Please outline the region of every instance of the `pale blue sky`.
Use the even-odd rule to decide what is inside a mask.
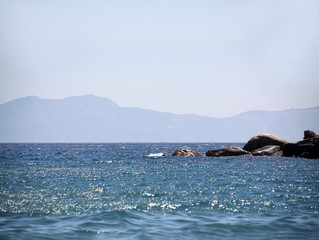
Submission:
[[[281,110],[291,108],[311,107],[319,105],[319,0],[279,0],[251,1],[237,0],[215,1],[211,0],[105,1],[56,0],[52,1],[28,0],[0,0],[0,103],[24,96],[35,95],[45,98],[61,98],[77,95],[91,94],[109,98],[122,106],[146,108],[161,111],[177,113],[189,113],[217,117],[232,116],[248,110]]]

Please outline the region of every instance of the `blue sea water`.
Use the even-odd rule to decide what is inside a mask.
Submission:
[[[120,143],[116,144],[0,144],[0,239],[319,239],[319,160],[273,157],[171,157],[176,148],[188,148],[204,154],[208,150],[226,147],[231,144],[203,143]],[[241,147],[243,144],[232,144]],[[168,155],[162,157],[160,153]]]

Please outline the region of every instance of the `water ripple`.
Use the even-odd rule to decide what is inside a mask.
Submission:
[[[11,239],[54,239],[58,238],[69,239],[122,239],[162,239],[166,238],[173,239],[211,239],[262,239],[266,237],[270,239],[316,239],[319,233],[319,161],[276,157],[258,157],[254,158],[236,157],[214,158],[201,157],[191,158],[176,158],[166,154],[186,144],[153,144],[2,144],[0,154],[0,238]],[[210,149],[212,144],[190,144],[186,146],[196,151],[203,152]],[[152,153],[164,153],[168,156],[154,157],[144,157]]]

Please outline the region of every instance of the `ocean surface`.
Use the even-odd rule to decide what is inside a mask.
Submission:
[[[205,155],[206,151],[231,145],[242,147],[244,144],[190,143],[119,143],[117,144],[0,144],[0,239],[319,239],[319,160],[273,157],[224,157],[220,158],[200,157],[171,157],[176,148],[189,148]]]

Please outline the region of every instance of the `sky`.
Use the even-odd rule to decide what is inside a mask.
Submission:
[[[207,0],[146,0],[142,1],[66,0],[43,1],[39,0],[0,0],[0,104],[20,97],[31,96],[53,99],[90,94],[109,98],[124,107],[138,107],[160,111],[182,114],[194,114],[216,117],[227,117],[251,110],[264,110],[272,111],[319,106],[319,0],[225,0],[221,1]]]

